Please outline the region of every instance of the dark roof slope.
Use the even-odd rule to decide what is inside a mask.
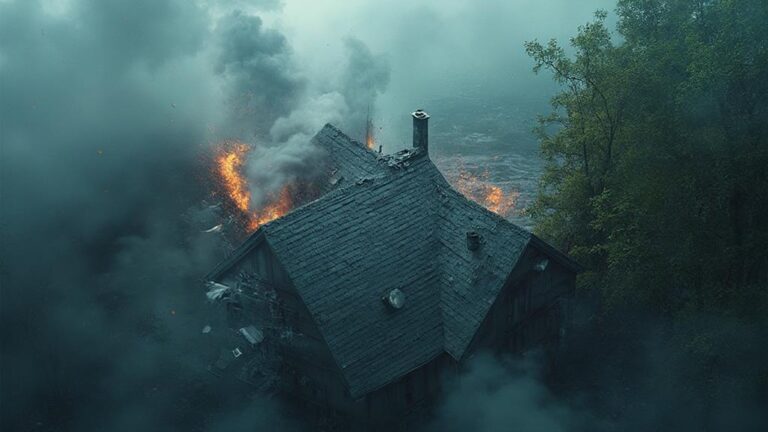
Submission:
[[[465,197],[448,186],[441,190],[440,220],[438,224],[438,236],[441,246],[438,250],[438,262],[441,267],[441,309],[443,314],[445,351],[456,359],[460,359],[475,333],[531,238],[531,234]],[[466,231],[474,231],[481,235],[482,246],[476,251],[469,250],[466,245]]]
[[[436,230],[437,201],[427,198],[435,188],[434,176],[440,175],[428,159],[422,158],[409,169],[399,171],[390,176],[374,177],[333,193],[263,227],[268,243],[287,271],[322,333],[354,396],[360,396],[427,362],[443,351],[442,319],[440,311],[439,275],[433,252],[439,248]],[[396,287],[406,294],[406,307],[393,311],[381,298]]]
[[[430,160],[418,151],[405,151],[391,157],[379,157],[331,126],[326,126],[315,139],[318,144],[327,146],[344,175],[358,176],[316,200],[264,226],[210,276],[215,279],[247,252],[262,235],[284,267],[313,317],[346,381],[352,396],[358,397],[383,386],[426,363],[443,352],[460,359],[527,245],[532,241],[532,235],[453,190]],[[394,311],[381,298],[396,287],[406,294],[405,307]],[[467,231],[477,231],[482,237],[482,248],[471,252],[466,245]]]
[[[312,139],[312,143],[321,149],[325,154],[326,171],[330,180],[322,192],[326,192],[337,187],[346,186],[360,178],[385,174],[386,170],[384,166],[378,162],[378,154],[368,149],[364,144],[352,139],[330,124],[326,124]]]

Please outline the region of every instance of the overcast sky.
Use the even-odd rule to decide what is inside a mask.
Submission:
[[[333,0],[289,1],[281,9],[269,15],[273,24],[286,34],[306,70],[320,82],[334,82],[344,64],[344,38],[354,37],[366,44],[374,54],[382,55],[387,60],[391,74],[385,91],[378,100],[376,118],[384,127],[382,137],[400,141],[410,133],[408,112],[434,100],[446,97],[504,97],[525,104],[546,101],[554,88],[548,75],[536,77],[531,71],[532,62],[525,54],[523,44],[527,40],[556,38],[565,44],[579,26],[589,21],[596,9],[613,10],[616,0],[471,0],[422,1],[394,0],[385,2],[364,0],[337,1]]]

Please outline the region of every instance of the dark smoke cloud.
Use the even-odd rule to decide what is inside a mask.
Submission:
[[[204,202],[210,191],[204,162],[214,131],[234,121],[219,114],[227,103],[218,96],[225,89],[278,83],[265,98],[287,112],[296,107],[295,99],[302,82],[280,74],[286,44],[281,34],[261,29],[260,20],[233,13],[222,20],[216,35],[211,35],[211,17],[206,9],[185,0],[139,1],[80,1],[58,11],[47,10],[36,0],[0,3],[0,122],[2,135],[0,169],[2,225],[1,254],[2,385],[0,415],[3,430],[79,431],[204,430],[238,423],[241,408],[265,422],[281,419],[277,402],[224,397],[235,392],[225,384],[211,379],[206,371],[209,352],[200,330],[208,321],[201,284],[202,277],[231,247],[220,235],[201,232],[226,218],[218,209]],[[220,60],[217,77],[211,57]],[[263,52],[248,50],[254,42]]]
[[[270,127],[277,119],[290,113],[296,106],[306,83],[295,69],[288,43],[284,36],[276,30],[264,29],[261,18],[235,11],[219,21],[217,28],[220,51],[216,65],[216,72],[223,75],[228,79],[227,94],[235,134],[249,141],[253,135],[258,139],[262,139],[268,135]]]
[[[0,131],[2,139],[0,165],[2,350],[0,418],[3,430],[207,430],[228,431],[262,425],[272,430],[296,430],[302,425],[284,413],[279,403],[235,389],[207,374],[213,350],[200,329],[210,322],[201,284],[204,274],[233,247],[220,234],[201,232],[228,219],[212,204],[206,163],[210,158],[210,143],[226,138],[246,141],[254,147],[249,173],[256,201],[306,169],[317,154],[307,141],[327,121],[340,122],[348,113],[349,96],[332,89],[319,90],[302,74],[286,38],[252,13],[228,10],[232,6],[276,10],[279,2],[194,2],[171,0],[129,2],[86,0],[64,3],[53,9],[38,1],[0,2]],[[356,72],[366,75],[364,63]]]

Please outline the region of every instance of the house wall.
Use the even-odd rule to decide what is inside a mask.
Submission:
[[[265,332],[266,336],[278,342],[283,366],[281,371],[282,391],[305,409],[336,424],[339,430],[407,430],[409,425],[418,423],[434,404],[441,393],[441,384],[445,375],[457,371],[458,365],[447,354],[443,354],[396,381],[357,400],[350,396],[337,366],[309,312],[266,242],[262,242],[221,278],[220,282],[237,288],[243,272],[254,273],[264,284],[259,287],[274,294],[273,300],[265,303],[263,295],[245,296],[240,317],[231,321],[234,327],[248,321],[261,326],[276,325],[279,330],[272,333]],[[499,352],[518,352],[535,345],[556,343],[562,323],[562,300],[572,294],[575,284],[575,274],[550,258],[545,272],[533,272],[532,267],[546,255],[530,245],[524,253],[472,341],[468,354],[487,349]]]
[[[279,350],[281,361],[280,379],[281,391],[296,403],[310,412],[326,417],[340,416],[358,418],[365,417],[365,401],[354,401],[349,394],[335,362],[309,312],[289,278],[267,243],[263,241],[220,277],[219,283],[242,289],[241,304],[236,307],[228,306],[229,325],[234,329],[253,323],[265,331],[265,342]],[[260,282],[255,287],[242,281],[242,273],[254,274]]]
[[[575,273],[563,266],[534,247],[529,246],[519,261],[479,329],[468,351],[469,355],[480,350],[491,350],[495,352],[520,352],[535,346],[553,347],[557,345],[564,323],[568,301],[575,289]],[[533,270],[534,265],[544,258],[550,260],[547,267],[542,273]]]
[[[412,371],[398,380],[365,396],[365,402],[366,407],[365,416],[368,422],[366,430],[406,430],[409,425],[416,424],[426,416],[430,408],[434,406],[441,391],[442,385],[446,372],[455,369],[455,365],[453,361],[446,353],[437,357],[426,364]]]

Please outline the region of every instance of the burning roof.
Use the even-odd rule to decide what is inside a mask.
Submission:
[[[370,151],[362,144],[352,140],[331,125],[327,125],[313,139],[329,153],[329,169],[336,173],[336,183],[329,181],[322,197],[264,225],[227,260],[209,275],[212,281],[218,279],[260,242],[265,241],[283,266],[319,328],[354,397],[359,397],[392,381],[444,352],[460,360],[479,326],[524,250],[532,242],[541,242],[531,234],[469,199],[451,187],[429,158],[426,146],[384,157]],[[397,289],[409,300],[402,308],[394,310],[380,299]],[[467,248],[468,231],[478,236],[476,248]]]

